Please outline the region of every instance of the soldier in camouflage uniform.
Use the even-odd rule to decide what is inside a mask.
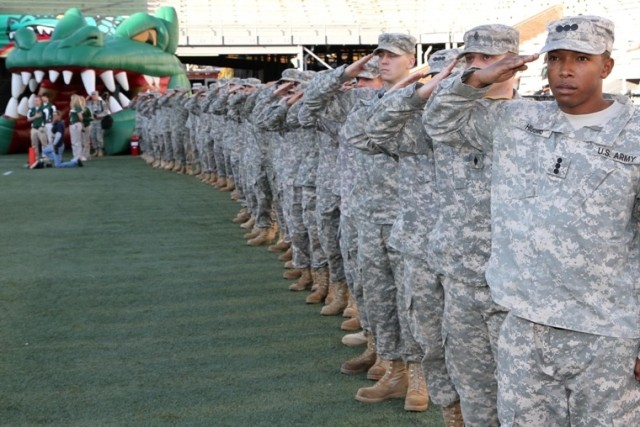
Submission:
[[[374,403],[393,398],[405,398],[405,410],[426,410],[428,398],[419,359],[408,364],[410,376],[403,360],[402,341],[403,334],[409,331],[400,324],[397,310],[402,309],[397,300],[397,288],[401,285],[402,265],[399,253],[388,245],[389,233],[393,222],[398,213],[397,168],[395,162],[389,162],[384,154],[370,153],[365,130],[369,113],[376,105],[384,91],[366,91],[352,101],[347,120],[341,130],[341,138],[358,149],[356,181],[351,195],[357,221],[358,233],[358,266],[363,285],[364,305],[380,357],[388,362],[388,367],[383,377],[372,387],[365,387],[358,390],[355,398],[363,402]],[[415,38],[404,34],[384,33],[379,38],[375,54],[379,56],[381,76],[388,88],[405,77],[415,62]],[[318,99],[329,99],[339,90],[343,83],[356,77],[373,54],[371,54],[347,67],[341,67],[325,75],[316,84],[308,102],[314,102]],[[418,378],[418,381],[408,381],[409,376]],[[348,90],[345,94],[358,94]]]
[[[177,172],[181,174],[186,172],[186,159],[185,142],[188,136],[187,133],[186,123],[188,118],[188,110],[184,107],[184,103],[188,98],[189,93],[183,90],[177,90],[175,95],[169,103],[170,107],[170,134],[173,156],[173,166],[172,171]]]
[[[367,349],[360,355],[343,363],[340,369],[342,373],[350,375],[368,371],[368,378],[377,380],[381,378],[386,368],[376,364],[376,351],[375,340],[367,316],[360,271],[357,265],[357,225],[356,216],[352,214],[352,192],[354,185],[357,165],[354,157],[357,150],[347,143],[340,132],[337,162],[339,174],[334,191],[340,195],[340,248],[342,252],[346,270],[345,274],[351,279],[351,294],[356,301],[361,326],[367,339]],[[321,116],[329,120],[341,118],[343,127],[348,115],[362,107],[362,103],[372,100],[382,93],[382,80],[378,77],[371,86],[364,85],[358,89],[351,88],[351,79],[341,82],[340,75],[344,72],[345,66],[335,70],[327,70],[317,75],[310,83],[305,92],[305,106],[307,113]],[[383,367],[382,372],[373,376],[373,370],[378,366]],[[362,68],[357,74],[363,73],[366,69]]]
[[[438,216],[435,189],[435,172],[433,147],[421,122],[424,105],[436,85],[452,71],[459,51],[454,49],[435,52],[429,59],[429,69],[426,75],[420,70],[398,85],[381,99],[371,111],[366,129],[370,150],[387,154],[389,161],[398,162],[399,174],[400,213],[394,222],[388,243],[401,253],[404,265],[403,276],[404,285],[398,289],[399,316],[401,327],[408,328],[410,332],[404,340],[404,360],[416,361],[421,358],[429,389],[431,400],[442,407],[446,426],[463,426],[458,395],[446,367],[442,339],[442,317],[444,306],[444,291],[439,277],[428,265],[428,238]],[[411,82],[426,76],[435,76],[425,84]]]
[[[511,310],[500,331],[498,366],[500,423],[506,426],[570,425],[591,426],[615,425],[640,426],[640,310],[637,303],[640,268],[640,115],[626,96],[603,96],[602,81],[611,73],[614,63],[610,56],[614,39],[614,24],[606,18],[576,15],[551,22],[543,51],[547,56],[549,85],[556,100],[543,102],[514,102],[478,110],[473,108],[486,92],[485,86],[508,79],[538,55],[509,57],[485,69],[466,74],[452,83],[448,102],[457,102],[459,122],[445,131],[473,132],[475,145],[494,156],[491,208],[493,229],[491,255],[486,275],[495,301]]]
[[[439,215],[429,238],[429,264],[434,271],[441,275],[445,294],[445,305],[443,317],[443,337],[448,371],[460,396],[461,407],[465,424],[469,426],[497,426],[497,380],[495,374],[498,331],[508,311],[492,301],[485,277],[485,272],[491,246],[490,207],[491,155],[475,148],[473,142],[476,135],[456,132],[442,133],[440,128],[453,126],[459,121],[454,115],[456,108],[447,97],[447,91],[454,79],[446,79],[430,99],[424,117],[425,130],[432,137],[435,157],[435,171],[439,208]],[[476,26],[464,34],[464,47],[465,67],[483,67],[498,61],[508,53],[518,53],[519,35],[513,28],[498,24]],[[479,102],[478,108],[487,104],[497,105],[507,102],[514,96],[514,81],[507,81],[492,87],[486,99]]]
[[[235,131],[227,117],[227,102],[230,95],[230,90],[239,86],[241,79],[234,78],[224,84],[217,93],[215,101],[211,103],[210,111],[218,116],[217,125],[217,129],[214,146],[214,150],[219,178],[219,181],[216,186],[221,190],[230,191],[234,188],[233,179],[233,172],[231,168],[231,162],[228,149],[229,140],[233,138]]]
[[[284,178],[280,159],[284,142],[286,113],[290,105],[281,105],[281,99],[284,93],[275,95],[276,90],[280,88],[285,81],[281,80],[267,83],[256,101],[256,105],[252,111],[253,123],[260,130],[262,138],[257,142],[261,145],[260,156],[260,162],[266,181],[262,181],[263,185],[262,189],[266,202],[270,196],[271,202],[271,210],[277,222],[278,227],[288,240],[291,234],[292,226],[290,211],[285,205],[284,195],[281,190]],[[302,271],[290,270],[284,273],[284,278],[295,279],[300,277]],[[296,75],[297,70],[290,69],[283,71],[283,77]]]
[[[171,170],[175,166],[173,147],[171,139],[172,135],[171,124],[173,112],[172,111],[173,99],[179,95],[178,91],[171,89],[166,92],[161,98],[158,104],[159,108],[158,114],[156,122],[159,126],[159,129],[161,160],[159,167],[166,170]]]

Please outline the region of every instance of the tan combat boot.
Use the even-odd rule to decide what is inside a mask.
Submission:
[[[381,379],[387,371],[388,365],[388,361],[379,356],[378,355],[375,362],[367,372],[367,379],[377,381]]]
[[[221,190],[222,188],[226,187],[227,183],[226,181],[226,177],[222,176],[221,178],[220,176],[214,185],[217,188]]]
[[[408,377],[405,363],[401,360],[388,361],[387,369],[383,377],[372,386],[360,388],[357,392],[355,398],[359,401],[366,403],[375,403],[394,398],[405,398],[408,387]]]
[[[364,331],[360,331],[360,332],[348,334],[343,337],[341,341],[344,345],[351,346],[355,346],[366,345],[368,341],[368,337],[370,334]]]
[[[267,250],[273,253],[284,252],[290,247],[290,243],[286,241],[286,234],[284,229],[280,227],[279,232],[279,236],[278,240],[275,245],[270,245]]]
[[[331,282],[329,286],[329,288],[327,296],[325,300],[325,305],[330,305],[333,301],[335,297],[337,282]]]
[[[302,273],[300,278],[293,284],[289,288],[289,290],[294,291],[303,291],[308,289],[313,285],[313,280],[310,268],[302,269]]]
[[[245,234],[243,237],[246,240],[250,240],[256,238],[260,233],[261,229],[257,227],[254,227],[251,232]]]
[[[323,302],[328,292],[329,284],[329,270],[325,267],[316,270],[314,277],[314,283],[317,285],[315,291],[308,295],[305,302],[308,304],[318,304]]]
[[[294,269],[289,269],[284,272],[283,274],[283,278],[291,280],[295,280],[299,279],[302,275],[304,270],[300,269],[292,268]]]
[[[221,191],[228,191],[230,192],[234,190],[235,189],[235,185],[234,180],[230,179],[227,179],[227,185],[223,188],[221,188]]]
[[[247,245],[252,246],[258,246],[267,244],[271,243],[274,239],[276,235],[276,230],[274,226],[266,228],[260,228],[260,233],[255,238],[248,240]]]
[[[445,427],[464,427],[464,422],[459,401],[445,407],[442,407],[443,417]]]
[[[202,172],[201,167],[199,163],[195,163],[197,164],[190,165],[192,166],[190,171],[189,175],[193,175],[196,176],[201,174]]]
[[[429,405],[429,395],[423,369],[420,362],[407,362],[406,364],[408,373],[409,381],[404,407],[405,411],[422,412],[426,411]]]
[[[252,229],[255,225],[255,219],[254,217],[250,217],[250,219],[241,224],[240,227],[246,229]]]
[[[238,213],[234,219],[231,221],[236,224],[241,224],[247,221],[251,218],[251,216],[246,208],[242,208]]]
[[[365,335],[367,339],[367,349],[360,355],[343,363],[340,370],[344,374],[351,375],[367,371],[375,363],[376,357],[376,350],[375,341],[372,334],[366,331]]]
[[[168,160],[165,164],[164,170],[166,170],[171,171],[175,165],[174,159],[169,161]]]
[[[290,248],[281,255],[278,258],[279,261],[286,262],[292,260],[292,248]]]
[[[179,162],[174,162],[174,167],[170,170],[174,172],[182,173],[183,168],[183,164]]]
[[[152,167],[155,168],[159,168],[161,165],[161,160],[158,158],[156,158],[151,164]]]
[[[361,325],[360,321],[358,317],[352,317],[342,323],[340,329],[346,331],[357,331],[361,329]]]
[[[349,293],[348,303],[343,313],[343,317],[347,317],[351,318],[356,317],[358,316],[358,312],[357,305],[355,298]]]
[[[213,185],[217,182],[218,178],[217,174],[215,172],[211,172],[209,175],[208,179],[204,182],[210,183],[209,184]]]
[[[333,300],[329,304],[322,307],[321,311],[321,315],[328,316],[333,316],[338,315],[342,313],[346,307],[348,302],[348,290],[346,282],[342,281],[335,283],[335,294]]]
[[[238,201],[240,197],[238,191],[237,193],[237,188],[230,193],[230,199],[234,201]]]

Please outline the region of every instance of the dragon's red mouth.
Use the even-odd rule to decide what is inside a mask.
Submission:
[[[36,95],[48,94],[50,99],[61,111],[65,111],[72,94],[84,96],[96,91],[100,93],[108,92],[110,96],[108,101],[111,112],[116,113],[127,107],[132,99],[139,93],[150,90],[164,92],[169,82],[169,77],[154,77],[126,70],[99,69],[71,67],[56,67],[48,69],[39,68],[29,69],[25,68],[17,69],[12,69],[11,92],[11,97],[5,109],[5,116],[17,119],[21,116],[26,116],[28,109],[32,106]]]

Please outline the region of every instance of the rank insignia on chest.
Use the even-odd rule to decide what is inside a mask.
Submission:
[[[546,171],[549,175],[564,179],[566,177],[571,162],[569,159],[559,156],[557,156],[552,159],[547,161],[547,166]]]

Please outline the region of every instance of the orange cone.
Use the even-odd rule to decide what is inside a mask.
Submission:
[[[31,165],[36,162],[36,152],[34,147],[29,147],[28,157],[28,161],[29,165]]]

